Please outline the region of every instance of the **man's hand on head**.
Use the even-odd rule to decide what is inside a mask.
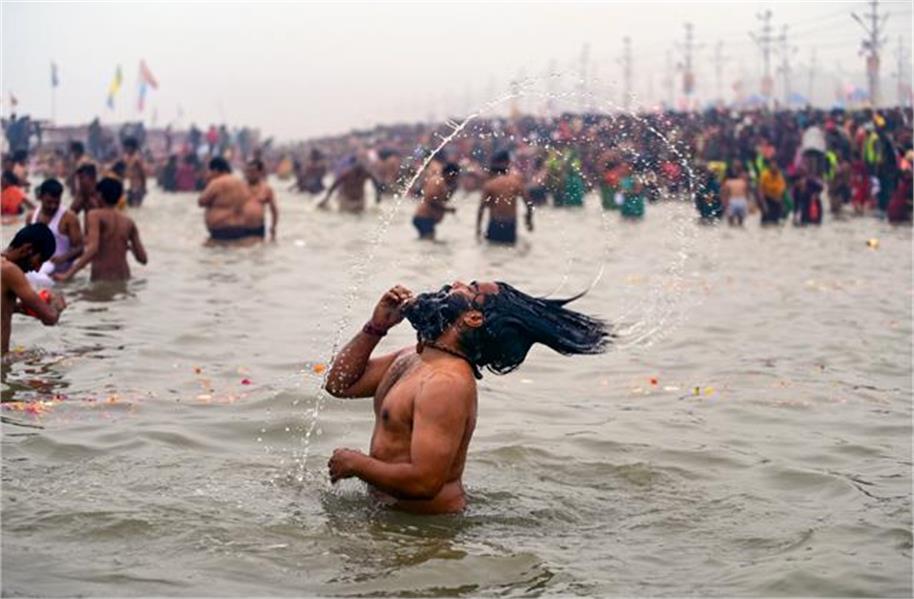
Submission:
[[[413,295],[410,290],[400,285],[396,285],[384,294],[375,307],[371,320],[371,324],[374,328],[382,330],[387,330],[401,322],[404,316],[402,310],[413,299]]]

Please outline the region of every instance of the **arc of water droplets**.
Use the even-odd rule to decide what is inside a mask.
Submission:
[[[344,312],[338,322],[337,333],[330,354],[335,356],[342,342],[343,334],[349,323],[349,317],[359,293],[360,283],[367,280],[367,269],[374,258],[376,249],[386,233],[405,196],[428,166],[435,155],[481,114],[509,100],[526,95],[525,84],[519,91],[507,93],[489,102],[480,110],[471,114],[459,123],[449,118],[444,124],[452,131],[445,137],[436,132],[441,141],[422,163],[399,194],[395,196],[393,207],[383,213],[364,259],[352,269],[354,282],[347,295]],[[618,347],[627,348],[642,344],[649,345],[660,338],[661,331],[668,335],[671,327],[666,325],[675,311],[675,302],[667,302],[657,307],[664,290],[657,287],[652,292],[649,313],[660,312],[657,318],[641,318],[625,331],[624,340]],[[310,439],[316,427],[320,411],[327,394],[324,388],[329,371],[325,371],[321,377],[313,408],[310,412],[311,420],[302,440],[303,448],[298,464],[299,470],[298,480],[303,482],[310,450]],[[694,171],[677,147],[660,132],[637,114],[627,113],[670,147],[687,172],[689,196],[694,197]],[[683,248],[677,252],[677,259],[665,270],[675,280],[680,280],[689,255]],[[594,289],[604,275],[606,262],[612,249],[607,239],[604,244],[603,259],[586,291]],[[573,259],[566,261],[566,270],[558,286],[549,295],[556,293],[566,284]],[[604,231],[609,232],[607,211],[601,207],[601,220]],[[573,92],[546,95],[551,100],[571,96]],[[619,317],[623,321],[638,308],[632,306]],[[603,100],[599,103],[614,109],[619,109],[614,102]],[[694,235],[687,240],[689,250],[694,242]],[[617,117],[609,113],[614,122]],[[679,291],[678,284],[673,291]]]

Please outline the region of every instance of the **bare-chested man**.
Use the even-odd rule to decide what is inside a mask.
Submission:
[[[435,240],[435,226],[441,222],[446,212],[455,212],[454,208],[446,205],[458,187],[460,168],[456,163],[448,163],[440,174],[427,178],[422,189],[422,197],[413,219],[413,223],[417,230],[421,239]]]
[[[0,352],[4,357],[9,352],[12,318],[13,313],[31,312],[44,324],[49,326],[57,323],[60,314],[66,305],[61,295],[50,291],[45,291],[48,301],[44,300],[27,281],[25,273],[36,270],[54,254],[56,244],[53,235],[45,224],[32,224],[24,227],[16,234],[6,250],[2,252],[2,271],[0,271],[0,284],[2,288],[2,319],[0,319],[0,337],[2,341]]]
[[[365,207],[365,183],[370,180],[376,190],[376,203],[381,201],[381,188],[379,182],[374,176],[357,157],[351,156],[347,165],[327,191],[325,196],[318,205],[319,208],[325,208],[334,192],[339,188],[339,206],[341,211],[355,213],[362,212]]]
[[[78,216],[81,212],[85,212],[83,223],[85,224],[88,216],[88,212],[96,208],[101,207],[101,202],[96,188],[98,175],[96,166],[92,163],[86,163],[76,169],[74,176],[75,193],[69,209]]]
[[[245,226],[244,207],[252,196],[249,185],[244,181],[231,175],[231,166],[223,157],[215,157],[209,162],[208,183],[198,199],[198,205],[205,208],[204,219],[212,241],[227,241],[263,237],[263,230],[259,228],[249,228]]]
[[[414,295],[401,285],[393,288],[382,297],[368,322],[334,359],[325,388],[336,397],[374,397],[375,423],[368,455],[353,449],[336,449],[328,464],[331,482],[355,476],[368,483],[374,496],[394,508],[420,514],[454,513],[463,510],[467,502],[462,480],[469,444],[476,424],[477,404],[476,379],[481,378],[480,367],[502,375],[520,366],[533,343],[542,343],[565,355],[598,353],[604,350],[609,336],[605,323],[562,307],[571,300],[552,300],[531,297],[504,283],[457,282],[434,293]],[[405,317],[416,330],[419,344],[375,358],[370,357],[382,337]]]
[[[139,151],[139,144],[135,138],[130,137],[125,139],[123,144],[125,153],[123,159],[126,166],[125,176],[127,183],[127,187],[126,196],[128,205],[137,207],[141,205],[147,192],[146,181],[146,168]]]
[[[384,148],[378,152],[378,160],[375,166],[376,178],[378,179],[381,189],[381,193],[387,194],[391,194],[395,193],[400,172],[402,160],[395,150]]]
[[[128,251],[132,252],[138,262],[145,265],[147,261],[147,255],[140,238],[138,229],[132,219],[117,209],[117,204],[123,193],[123,184],[115,178],[103,178],[97,187],[103,206],[90,212],[87,219],[86,245],[83,253],[70,269],[63,273],[54,275],[55,280],[65,281],[70,279],[85,266],[91,263],[91,281],[117,281],[129,279],[131,274],[127,259]]]
[[[721,187],[721,198],[730,226],[737,224],[742,226],[748,212],[748,199],[750,194],[748,178],[741,164],[737,159],[731,166],[727,176]]]
[[[259,230],[261,238],[265,236],[265,207],[269,206],[270,214],[270,239],[275,241],[278,218],[278,209],[273,190],[266,182],[265,169],[262,160],[256,158],[249,161],[245,168],[245,175],[250,191],[251,196],[244,207],[244,227],[250,230]]]
[[[515,244],[517,236],[517,200],[521,199],[526,207],[525,223],[528,231],[533,231],[533,204],[528,200],[523,178],[519,173],[509,172],[510,158],[507,152],[499,152],[493,157],[490,167],[491,179],[484,184],[477,217],[476,234],[477,239],[481,239],[483,214],[489,209],[489,218],[486,239],[491,242],[503,244]]]

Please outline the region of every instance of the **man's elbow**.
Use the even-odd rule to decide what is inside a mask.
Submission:
[[[328,379],[323,388],[332,396],[339,399],[347,399],[355,396],[350,392],[348,387],[345,387],[339,383],[334,381],[328,377]]]
[[[53,326],[57,324],[59,319],[59,315],[60,315],[58,311],[51,311],[53,312],[44,315],[41,318],[42,323],[46,326]]]
[[[409,499],[424,500],[430,500],[436,497],[440,492],[444,486],[445,480],[440,477],[423,477],[413,482],[408,491]]]

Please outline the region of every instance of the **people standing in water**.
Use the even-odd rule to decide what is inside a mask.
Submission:
[[[147,254],[141,241],[138,229],[132,219],[117,209],[117,204],[123,193],[123,184],[114,178],[103,178],[97,186],[103,206],[90,212],[87,218],[87,225],[85,249],[79,259],[66,271],[53,277],[60,281],[67,281],[88,264],[92,264],[91,281],[116,281],[129,279],[131,275],[127,257],[127,252],[132,252],[136,260],[141,264],[147,264]]]
[[[778,224],[783,217],[783,208],[784,194],[787,188],[786,181],[775,160],[767,160],[759,178],[758,192],[761,209],[761,225]]]
[[[399,285],[385,293],[362,329],[336,356],[326,379],[326,388],[334,397],[351,398],[374,397],[375,423],[368,454],[352,449],[336,449],[327,464],[331,483],[354,476],[368,483],[373,496],[393,508],[422,515],[461,512],[467,504],[462,478],[477,416],[477,384],[482,368],[501,375],[520,367],[534,343],[541,343],[563,355],[603,353],[609,342],[608,325],[599,320],[563,307],[572,300],[534,298],[502,282],[464,283],[458,281],[436,292],[416,295]],[[405,317],[417,332],[418,344],[372,358],[372,354],[383,336]]]
[[[533,204],[527,199],[524,181],[519,173],[510,172],[510,154],[506,151],[500,151],[493,156],[490,166],[491,179],[484,184],[476,221],[476,237],[480,240],[482,233],[482,224],[484,213],[489,210],[489,218],[485,237],[490,242],[502,244],[515,244],[517,237],[517,200],[523,201],[526,207],[525,222],[528,231],[533,231]]]
[[[245,169],[245,176],[250,189],[251,196],[244,207],[244,227],[250,230],[260,230],[261,237],[265,237],[265,207],[269,207],[270,215],[270,239],[275,242],[278,219],[278,208],[273,190],[266,181],[265,167],[261,159],[255,158],[248,162]]]
[[[139,151],[139,144],[135,138],[130,137],[124,140],[124,154],[123,161],[126,167],[125,177],[127,184],[126,196],[128,205],[134,207],[140,207],[147,192],[147,181],[146,168]]]
[[[27,224],[40,223],[47,226],[55,238],[55,252],[48,262],[38,269],[38,273],[48,276],[53,274],[66,272],[73,264],[74,259],[83,252],[83,236],[78,217],[62,204],[63,185],[55,179],[47,179],[38,187],[37,192],[41,206],[30,213],[27,219]],[[48,286],[52,281],[45,279],[41,282]],[[30,278],[34,283],[39,279]]]
[[[460,167],[455,163],[448,163],[444,167],[440,175],[430,176],[424,183],[422,189],[422,198],[417,208],[412,222],[419,234],[420,239],[435,240],[435,226],[442,221],[446,212],[455,212],[455,208],[447,205],[458,186]]]
[[[308,160],[302,168],[301,177],[298,181],[299,190],[312,194],[317,194],[323,191],[325,188],[323,180],[327,172],[327,163],[321,151],[316,148],[312,148],[309,154]]]
[[[376,202],[380,204],[382,192],[379,181],[356,156],[352,155],[347,160],[343,170],[338,176],[332,185],[327,191],[325,196],[317,206],[325,209],[335,190],[340,189],[339,200],[339,208],[341,212],[359,213],[365,210],[365,183],[370,180],[376,191]]]
[[[90,211],[101,206],[101,201],[98,195],[97,186],[97,178],[98,174],[95,164],[91,163],[86,163],[75,170],[74,177],[74,183],[76,191],[70,206],[70,210],[78,216],[81,212],[85,212],[84,225]]]
[[[76,197],[81,189],[79,185],[78,176],[79,170],[86,165],[94,164],[91,158],[85,152],[85,148],[83,143],[79,141],[71,141],[69,147],[69,155],[68,166],[66,174],[66,185],[70,193],[71,197]]]
[[[748,212],[749,182],[741,163],[735,161],[731,166],[721,189],[721,196],[729,224],[742,226]]]
[[[55,250],[54,236],[46,225],[38,223],[25,226],[17,232],[7,249],[2,252],[2,271],[0,271],[0,283],[2,290],[0,329],[0,337],[2,341],[0,352],[3,356],[7,355],[10,345],[12,318],[13,313],[27,313],[35,315],[42,323],[48,326],[55,325],[66,305],[62,295],[48,290],[43,291],[44,298],[30,285],[25,274],[36,270],[54,254]]]
[[[247,182],[231,175],[231,165],[223,158],[218,156],[210,160],[208,174],[208,183],[198,199],[198,205],[204,208],[204,222],[209,232],[211,241],[230,241],[263,237],[263,231],[260,227],[248,228],[244,221],[244,209],[246,204],[252,197],[251,190]]]
[[[396,151],[389,148],[382,148],[378,153],[378,159],[375,166],[375,173],[380,185],[381,194],[395,194],[401,168],[402,160]]]
[[[822,220],[822,210],[823,206],[820,195],[824,188],[820,181],[808,173],[805,169],[801,168],[798,173],[798,179],[792,189],[792,195],[794,202],[794,225],[821,224]]]

